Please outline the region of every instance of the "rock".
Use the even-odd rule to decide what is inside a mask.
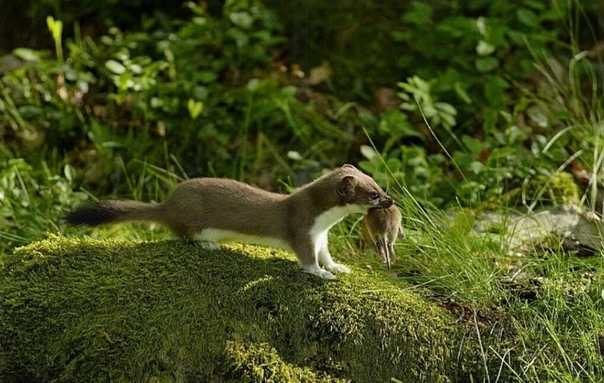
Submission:
[[[483,214],[482,218],[477,220],[474,227],[477,232],[503,231],[508,239],[507,244],[511,252],[528,244],[533,244],[553,235],[559,237],[569,244],[569,248],[581,251],[581,255],[593,254],[604,249],[602,242],[602,233],[604,233],[604,226],[597,214],[587,211],[576,205],[562,205],[553,208],[539,211],[532,214],[525,214],[489,212]]]

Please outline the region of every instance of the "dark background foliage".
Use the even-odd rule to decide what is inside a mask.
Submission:
[[[594,172],[595,154],[600,141],[596,132],[601,111],[603,9],[599,1],[523,0],[419,1],[280,1],[174,2],[133,0],[10,2],[3,0],[0,28],[1,73],[0,124],[6,177],[12,179],[15,169],[30,174],[33,186],[58,175],[69,185],[66,190],[83,188],[95,196],[114,195],[149,200],[159,199],[178,178],[210,175],[241,179],[265,188],[281,191],[312,179],[321,169],[349,162],[358,165],[384,185],[407,191],[424,204],[474,206],[509,191],[534,178],[572,169]]]

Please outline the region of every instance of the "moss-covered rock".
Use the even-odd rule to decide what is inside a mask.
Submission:
[[[581,205],[580,198],[580,191],[579,187],[574,180],[571,174],[564,172],[559,172],[549,175],[538,175],[519,187],[512,189],[498,197],[494,197],[481,204],[480,210],[500,210],[502,206],[515,207],[534,205],[541,206]]]
[[[252,246],[234,245],[215,252],[205,250],[195,245],[176,241],[142,243],[54,238],[17,249],[0,274],[0,382],[67,382],[98,381],[129,382],[328,381],[385,382],[394,377],[404,382],[444,382],[458,379],[463,369],[459,359],[461,330],[453,324],[455,320],[434,304],[375,277],[375,272],[358,268],[332,283],[301,272],[292,256],[280,251]]]

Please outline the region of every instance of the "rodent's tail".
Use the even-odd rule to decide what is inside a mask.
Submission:
[[[68,213],[63,218],[66,223],[73,226],[97,226],[102,224],[119,222],[124,221],[131,221],[144,220],[157,221],[162,217],[158,210],[160,205],[134,201],[127,201],[107,200],[83,205]]]

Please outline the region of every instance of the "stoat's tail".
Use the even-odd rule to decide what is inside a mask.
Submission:
[[[157,221],[161,219],[159,208],[162,205],[131,201],[106,200],[81,206],[70,212],[64,217],[64,221],[68,224],[74,226],[84,225],[89,226],[95,226],[108,223],[114,223],[124,221],[138,221],[142,220],[151,221]]]

